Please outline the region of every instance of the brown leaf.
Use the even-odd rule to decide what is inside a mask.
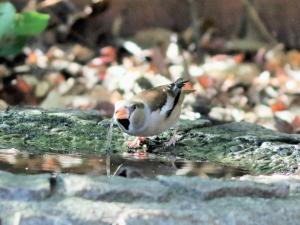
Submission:
[[[293,120],[291,125],[292,125],[294,132],[292,133],[300,133],[300,116],[296,116]]]
[[[288,122],[284,120],[279,118],[280,117],[274,116],[275,122],[275,127],[276,127],[278,131],[285,133],[293,133],[294,131],[293,126]]]
[[[287,63],[294,69],[298,69],[300,66],[300,52],[296,50],[291,50],[293,51],[289,51],[287,55]]]

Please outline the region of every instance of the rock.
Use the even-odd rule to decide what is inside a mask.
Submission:
[[[40,98],[44,97],[47,93],[49,91],[50,87],[49,83],[45,81],[42,81],[38,82],[36,86],[34,92],[35,90],[35,96],[39,98]]]
[[[8,68],[4,65],[0,65],[0,78],[3,78],[9,76],[10,72]]]
[[[234,122],[221,125],[209,126],[205,126],[194,129],[196,125],[187,132],[182,133],[181,140],[173,151],[173,154],[189,159],[195,159],[195,158],[221,162],[224,165],[230,165],[244,168],[256,173],[285,172],[295,172],[298,167],[298,160],[300,136],[295,134],[290,135],[277,132],[261,127],[257,125],[243,122]],[[239,146],[239,148],[230,148],[233,146]]]
[[[23,176],[19,175],[17,176],[6,172],[0,171],[0,200],[16,200],[20,201],[25,200],[23,201],[34,200],[41,200],[47,198],[50,194],[50,185],[48,181],[50,175],[41,175]]]
[[[163,212],[156,210],[128,210],[121,214],[117,219],[116,223],[113,224],[116,225],[145,225],[149,224],[164,225],[178,225],[176,224],[185,225],[199,224],[200,220],[195,219],[195,218],[192,214],[192,212],[189,216],[185,215],[179,215],[179,216],[173,213],[169,213]]]
[[[74,224],[73,222],[66,218],[62,218],[54,216],[44,215],[29,215],[31,216],[25,215],[27,216],[21,216],[21,217],[18,224],[23,225],[62,225],[70,225]]]
[[[264,105],[260,104],[262,105],[257,105],[254,109],[255,114],[259,116],[261,118],[272,118],[273,116],[272,110],[268,106]]]
[[[253,181],[255,182],[268,184],[273,183],[278,183],[285,184],[289,186],[290,194],[299,194],[300,192],[300,177],[297,175],[291,176],[293,175],[288,176],[275,174],[276,175],[267,176],[263,175],[257,176],[246,175],[239,178],[239,180],[246,181]]]
[[[76,149],[89,149],[92,151],[98,150],[100,152],[104,145],[104,143],[97,138],[103,136],[101,140],[106,137],[107,129],[104,129],[100,126],[96,124],[103,118],[95,111],[90,111],[87,113],[83,111],[73,110],[47,110],[27,108],[20,111],[18,110],[7,110],[1,114],[0,118],[4,121],[2,125],[3,127],[1,131],[4,132],[0,136],[2,148],[11,148],[14,146],[18,149],[25,149],[31,152],[55,151],[56,153],[61,152],[66,152],[76,151]],[[113,138],[120,134],[113,134]],[[111,145],[115,146],[116,142]],[[9,136],[12,138],[5,138]]]
[[[104,224],[107,225],[111,224],[115,221],[119,214],[123,212],[126,207],[132,203],[119,203],[118,201],[104,202],[106,201],[96,200],[98,201],[84,199],[79,197],[66,197],[62,198],[61,196],[58,198],[54,198],[53,205],[53,211],[57,213],[61,217],[65,216],[66,218],[73,219],[79,223],[77,224],[100,225]]]
[[[233,117],[232,119],[232,111],[231,109],[227,109],[220,107],[216,107],[212,108],[212,109],[209,114],[210,118],[211,118],[222,121],[232,121]]]
[[[166,186],[171,187],[179,192],[185,193],[191,193],[193,197],[197,198],[199,200],[209,200],[217,198],[230,197],[249,197],[272,198],[276,197],[279,198],[283,198],[288,196],[289,192],[289,186],[284,184],[276,184],[270,185],[260,184],[245,182],[227,181],[213,180],[199,180],[199,178],[173,177],[167,177],[159,176],[159,181]]]
[[[0,199],[0,212],[1,224],[40,225],[67,225],[71,224],[78,225],[84,224],[89,225],[106,225],[110,224],[119,225],[147,225],[151,224],[164,225],[207,224],[228,225],[235,224],[252,225],[267,224],[278,225],[287,224],[295,225],[299,224],[300,199],[297,193],[288,191],[287,187],[294,185],[294,177],[289,178],[281,176],[246,176],[238,180],[214,180],[176,176],[161,176],[154,180],[144,179],[128,179],[116,177],[68,175],[64,174],[59,176],[55,190],[47,198],[37,199],[24,198],[20,199]],[[0,181],[12,179],[7,185],[1,184],[1,188],[12,184],[20,189],[31,184],[35,187],[37,176],[46,177],[50,175],[26,176],[1,172]],[[49,179],[41,179],[43,183],[49,185]],[[158,196],[163,196],[163,200]]]
[[[90,221],[80,220],[76,220],[75,218],[71,218],[71,219],[66,216],[60,216],[62,215],[57,216],[57,214],[51,214],[51,215],[35,213],[27,213],[23,215],[20,213],[16,213],[14,217],[14,222],[19,222],[16,224],[25,225],[79,225],[83,224],[98,225],[108,225],[107,223],[103,222],[100,220],[94,222]]]
[[[130,183],[128,182],[123,182],[127,179],[120,177],[114,177],[113,179],[108,177],[93,177],[73,175],[61,175],[59,180],[59,184],[57,190],[58,194],[69,196],[75,196],[87,199],[95,200],[110,201],[124,202],[141,201],[146,201],[151,202],[155,201],[162,202],[167,200],[168,196],[168,188],[167,188],[155,181],[149,181],[145,183],[144,180],[136,179],[132,179]]]
[[[40,105],[42,107],[47,109],[48,108],[54,108],[63,107],[62,95],[61,94],[57,89],[52,89],[54,90],[51,90],[43,101]]]
[[[178,134],[179,139],[175,148],[172,149],[172,154],[188,160],[199,160],[208,161],[247,170],[254,174],[283,173],[293,173],[297,171],[300,163],[299,159],[300,151],[300,135],[296,134],[286,134],[273,131],[254,124],[242,122],[234,122],[230,123],[213,125],[210,121],[202,119],[196,119],[194,120],[180,120]],[[66,152],[87,153],[104,153],[108,127],[98,123],[102,118],[99,112],[93,111],[59,110],[23,109],[9,108],[8,110],[0,112],[1,123],[0,142],[0,147],[7,148],[25,149],[30,152],[49,152],[62,153]],[[166,140],[170,138],[170,129],[157,137],[154,142],[148,141],[147,147],[149,152],[155,152],[162,156],[170,155],[170,149],[163,151],[159,148]],[[113,153],[119,153],[129,151],[124,146],[125,139],[119,128],[115,125],[112,132],[112,137],[111,148]],[[53,101],[58,98],[58,94],[54,93],[51,99]],[[51,100],[47,98],[44,103],[45,104]]]
[[[0,99],[0,111],[3,111],[7,109],[8,107],[8,105],[4,100]]]

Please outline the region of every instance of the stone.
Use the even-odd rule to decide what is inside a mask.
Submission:
[[[93,200],[110,201],[126,202],[139,201],[143,201],[154,202],[152,201],[162,202],[167,201],[169,192],[168,188],[156,181],[147,181],[145,184],[144,180],[138,179],[131,179],[131,182],[125,182],[126,178],[120,177],[101,177],[91,176],[69,175],[60,175],[58,178],[58,183],[57,192],[62,195],[69,196],[75,196]]]
[[[195,158],[203,160],[216,161],[222,164],[230,166],[240,167],[256,174],[280,172],[281,173],[291,173],[295,172],[298,166],[298,157],[296,157],[299,147],[300,139],[300,135],[294,134],[291,135],[273,131],[254,124],[242,122],[235,122],[218,125],[197,127],[196,122],[195,125],[190,128],[188,132],[182,133],[181,141],[177,143],[176,147],[171,151],[176,155],[188,159],[194,160]],[[239,146],[239,150],[233,153],[231,146]],[[278,151],[276,150],[284,148],[284,151]],[[268,149],[264,148],[266,146],[271,146]],[[275,163],[272,157],[276,158]],[[288,152],[288,154],[283,154],[283,152]]]
[[[70,225],[74,224],[69,220],[65,218],[58,217],[46,215],[29,215],[31,216],[25,215],[27,216],[21,216],[18,224],[21,225]]]
[[[8,67],[4,65],[0,65],[0,76],[1,78],[9,76],[10,72],[8,68],[6,68]]]
[[[50,193],[50,185],[48,180],[50,176],[46,174],[36,175],[14,175],[6,172],[0,171],[0,200],[16,200],[23,201],[34,200],[41,200],[49,197]]]
[[[8,107],[8,105],[4,100],[0,99],[0,111],[3,111],[7,109]]]
[[[253,181],[255,182],[268,184],[273,183],[279,183],[288,185],[289,187],[290,194],[300,194],[300,176],[298,175],[286,175],[275,174],[268,176],[264,175],[254,176],[250,175],[246,175],[239,178],[237,179],[244,181]]]
[[[54,89],[50,91],[46,97],[42,102],[40,106],[46,109],[49,108],[54,108],[63,107],[63,103],[61,99],[62,97],[61,93],[58,92],[58,90]]]
[[[119,214],[121,214],[127,206],[132,205],[130,204],[134,202],[128,203],[120,203],[116,201],[107,202],[99,200],[95,201],[82,198],[78,197],[63,197],[59,196],[53,199],[53,210],[50,210],[51,213],[54,214],[77,221],[80,221],[79,224],[100,225],[104,224],[107,225],[111,224],[115,221]],[[47,209],[50,207],[46,206],[44,207]]]
[[[94,221],[77,220],[73,217],[69,217],[62,215],[58,216],[54,214],[50,215],[37,213],[32,213],[26,214],[16,213],[14,216],[14,224],[25,225],[79,225],[83,224],[98,225],[107,225],[109,224],[101,221],[102,220]]]
[[[232,225],[256,225],[265,224],[280,225],[285,224],[298,225],[300,218],[300,204],[299,194],[286,191],[286,187],[291,186],[298,177],[294,176],[289,179],[285,176],[245,176],[239,180],[214,180],[176,176],[161,176],[154,180],[144,179],[126,179],[113,176],[109,178],[102,176],[79,176],[63,174],[57,178],[57,183],[51,195],[43,199],[33,199],[26,201],[19,199],[0,199],[0,212],[1,224],[40,225],[107,225],[111,224],[116,225],[178,225],[201,224]],[[36,176],[13,175],[4,171],[0,177],[1,181],[13,178],[15,186],[22,188],[30,183],[35,184]],[[45,179],[42,181],[49,185],[49,180]],[[8,181],[6,186],[12,185]],[[164,196],[162,201],[159,196]],[[42,176],[47,177],[47,174]]]
[[[162,212],[158,210],[129,210],[124,213],[121,214],[117,219],[116,223],[113,224],[116,225],[148,225],[152,224],[161,225],[185,225],[200,224],[200,220],[196,219],[191,212],[189,216],[183,215],[184,216],[179,216],[174,213]]]
[[[289,186],[285,184],[264,184],[245,182],[232,181],[212,180],[206,180],[197,178],[177,177],[176,176],[170,177],[159,176],[158,178],[161,183],[182,193],[186,192],[191,194],[196,198],[200,200],[209,200],[217,198],[230,197],[241,197],[274,198],[283,198],[288,196],[289,192]]]
[[[270,130],[254,124],[242,122],[235,122],[223,124],[214,124],[208,120],[202,118],[194,120],[180,120],[178,124],[179,127],[178,134],[179,139],[176,144],[175,148],[162,150],[160,148],[164,142],[170,138],[170,130],[164,132],[155,139],[155,142],[149,141],[146,145],[147,151],[155,153],[160,156],[168,156],[170,152],[178,158],[195,161],[196,160],[207,161],[238,168],[246,170],[253,174],[287,173],[291,174],[296,172],[299,164],[300,144],[300,134],[286,134]],[[86,119],[81,118],[69,111],[59,110],[52,110],[34,109],[38,113],[32,114],[33,109],[22,108],[9,108],[8,110],[0,112],[1,123],[0,140],[0,147],[7,148],[25,149],[29,152],[39,153],[51,151],[57,153],[68,152],[81,153],[85,154],[90,153],[95,153],[104,154],[106,150],[105,145],[108,128],[97,123],[102,120],[101,116],[94,116],[94,111],[80,112],[85,115]],[[125,139],[123,134],[118,127],[114,126],[112,133],[111,149],[113,153],[119,153],[128,152],[128,150],[124,145]],[[60,101],[56,101],[59,97],[59,93],[50,93],[43,103],[44,106],[48,106],[55,102],[58,106]]]
[[[35,91],[35,96],[39,98],[43,98],[42,97],[46,96],[47,92],[49,91],[50,87],[49,83],[45,81],[41,81],[39,82],[38,82],[35,88],[34,93]]]

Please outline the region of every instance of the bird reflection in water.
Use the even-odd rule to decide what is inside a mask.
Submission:
[[[188,176],[196,176],[206,178],[212,177],[219,178],[239,177],[250,172],[238,168],[226,167],[207,162],[197,162],[177,160],[159,159],[147,154],[141,157],[132,154],[128,154],[123,156],[117,155],[111,155],[111,171],[113,175],[131,178],[138,177],[142,177],[153,178],[158,175],[164,175],[169,176],[173,175]],[[7,171],[14,173],[30,174],[47,173],[67,173],[93,175],[107,175],[106,156],[88,155],[84,156],[80,155],[52,154],[30,154],[19,151],[15,149],[2,149],[0,152],[0,170]]]

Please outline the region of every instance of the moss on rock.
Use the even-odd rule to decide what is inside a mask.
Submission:
[[[285,173],[295,171],[300,163],[300,135],[289,135],[273,131],[254,124],[239,122],[213,126],[208,120],[187,121],[181,120],[179,123],[179,134],[180,138],[175,148],[162,151],[157,151],[157,154],[165,155],[171,152],[177,156],[190,160],[202,160],[214,162],[221,164],[244,168],[255,174],[262,174],[278,172]],[[47,110],[27,108],[23,109],[13,108],[0,113],[0,148],[16,148],[33,153],[53,152],[58,153],[80,153],[84,154],[97,153],[105,153],[105,144],[110,121],[108,120],[103,120],[97,111],[90,111],[86,112],[75,110]],[[114,127],[113,132],[111,149],[113,153],[119,153],[127,150],[124,146],[124,136],[118,128]],[[158,146],[168,139],[170,135],[170,131],[162,133],[153,145],[147,147],[153,151]]]
[[[74,152],[79,153],[87,153],[104,152],[104,148],[108,127],[98,122],[102,120],[102,119],[98,112],[94,111],[85,112],[76,110],[55,110],[49,111],[38,109],[16,109],[14,108],[0,113],[1,128],[0,133],[0,148],[16,148],[35,153],[51,152],[62,153],[70,153]],[[112,147],[115,150],[121,151],[122,141],[121,134],[116,128],[113,134],[115,140]]]
[[[194,159],[206,160],[232,166],[241,167],[246,169],[256,174],[267,173],[280,172],[284,173],[289,172],[294,172],[298,168],[300,152],[300,135],[290,135],[277,132],[270,130],[254,124],[239,122],[234,122],[221,125],[211,126],[200,128],[190,129],[190,132],[181,134],[183,135],[182,141],[177,146],[173,153],[178,154],[187,159]]]

